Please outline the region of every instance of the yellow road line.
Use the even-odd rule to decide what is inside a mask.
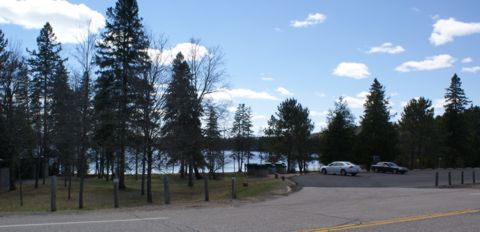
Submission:
[[[452,211],[441,213],[436,213],[419,215],[404,217],[393,218],[391,219],[373,221],[355,224],[348,224],[337,226],[319,228],[307,230],[300,230],[306,232],[320,232],[341,231],[346,230],[363,228],[379,226],[393,224],[409,222],[444,217],[461,215],[466,214],[476,213],[480,212],[480,210],[476,209],[466,209],[464,210],[460,210]]]

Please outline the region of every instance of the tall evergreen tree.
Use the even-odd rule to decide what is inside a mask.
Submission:
[[[242,169],[245,159],[247,159],[247,164],[249,164],[250,155],[251,147],[251,139],[253,132],[251,128],[253,127],[252,120],[251,108],[246,106],[243,104],[239,104],[235,113],[232,127],[231,132],[234,138],[235,147],[232,155],[236,160],[238,164],[238,171],[242,173]]]
[[[73,99],[73,92],[69,85],[69,75],[62,61],[60,62],[53,81],[51,105],[51,143],[54,150],[51,151],[51,155],[56,164],[62,164],[64,168],[64,174],[66,175],[75,156],[74,152],[76,144],[76,127],[73,125],[78,121],[74,118],[76,115]]]
[[[115,142],[118,156],[118,168],[119,186],[122,190],[126,187],[124,178],[125,168],[125,153],[127,145],[127,137],[130,131],[129,126],[131,122],[133,108],[135,99],[135,84],[147,70],[149,66],[149,58],[147,52],[149,44],[147,36],[145,35],[141,17],[139,17],[137,0],[118,0],[114,8],[108,8],[105,30],[101,36],[101,40],[98,44],[96,60],[102,76],[106,76],[113,77],[113,87],[115,90],[111,92],[115,108],[115,120],[118,138]]]
[[[396,132],[394,126],[390,121],[389,102],[385,95],[385,88],[379,83],[377,79],[374,79],[365,103],[364,104],[364,114],[361,118],[360,129],[355,150],[356,155],[355,162],[356,161],[367,166],[372,162],[373,156],[377,156],[382,160],[393,160],[395,157],[395,147],[397,140]]]
[[[451,79],[450,86],[446,89],[445,100],[445,112],[443,116],[443,123],[447,148],[445,160],[447,166],[450,167],[463,166],[465,163],[465,154],[467,154],[467,137],[468,132],[466,126],[464,115],[465,110],[469,102],[461,86],[461,80],[455,73]]]
[[[215,178],[215,174],[217,170],[221,167],[223,159],[222,158],[221,148],[220,146],[221,136],[218,124],[218,114],[214,106],[210,105],[207,109],[206,113],[207,117],[206,127],[204,133],[204,147],[206,155],[207,166],[209,175]]]
[[[465,111],[465,120],[467,123],[468,132],[468,136],[469,152],[466,160],[469,165],[476,167],[480,164],[480,106],[473,106]]]
[[[283,145],[282,153],[285,154],[287,162],[287,171],[292,172],[294,168],[294,163],[295,161],[298,165],[300,173],[303,173],[306,167],[306,163],[311,160],[307,150],[310,134],[314,127],[314,125],[309,117],[309,112],[308,108],[304,108],[296,99],[290,98],[282,102],[277,108],[276,117],[272,116],[268,125],[272,125],[271,128],[276,128],[272,131],[278,138],[277,142]]]
[[[419,99],[413,99],[409,101],[401,115],[401,118],[399,122],[399,141],[402,157],[401,161],[407,161],[411,169],[414,168],[428,166],[432,167],[435,163],[433,163],[435,157],[428,157],[433,153],[435,136],[434,119],[434,110],[431,101],[421,96]]]
[[[203,157],[200,152],[201,128],[201,124],[200,119],[202,112],[201,106],[198,100],[196,91],[192,82],[192,76],[189,67],[182,54],[178,53],[172,64],[173,73],[172,78],[165,93],[165,103],[163,107],[164,115],[164,124],[162,128],[162,134],[165,139],[166,149],[173,158],[180,161],[184,169],[188,165],[188,186],[193,188],[194,166],[201,164]]]
[[[325,131],[323,132],[321,149],[322,153],[321,161],[325,163],[329,163],[335,160],[351,160],[353,156],[353,150],[355,135],[355,131],[356,127],[354,123],[354,118],[348,107],[347,103],[341,96],[335,104],[335,109],[330,111],[327,118],[328,125]]]
[[[113,175],[114,168],[114,146],[118,136],[115,132],[115,111],[114,102],[112,98],[113,84],[114,82],[113,77],[104,75],[97,78],[95,82],[95,95],[93,100],[94,110],[94,115],[93,128],[94,126],[93,139],[94,143],[93,146],[97,147],[103,158],[104,163],[105,161],[105,167],[100,167],[101,171],[106,171],[105,177],[108,182],[109,178],[109,174],[111,170]]]
[[[22,158],[27,158],[31,144],[28,117],[28,112],[24,112],[28,107],[28,72],[24,58],[16,51],[8,48],[8,42],[4,37],[3,33],[0,29],[0,138],[0,159],[7,162],[10,172],[10,190],[15,190],[15,182],[17,174],[18,165]]]
[[[38,142],[37,150],[41,163],[37,162],[37,172],[41,168],[43,171],[43,183],[45,183],[45,177],[49,152],[51,125],[51,104],[53,83],[55,76],[55,71],[59,69],[59,65],[62,60],[60,56],[60,53],[62,49],[60,43],[56,42],[56,37],[50,24],[47,22],[41,30],[40,34],[37,38],[37,50],[29,51],[30,55],[28,62],[30,66],[30,71],[33,77],[31,83],[31,99],[34,128],[36,130]],[[35,186],[37,186],[38,182],[36,177]]]

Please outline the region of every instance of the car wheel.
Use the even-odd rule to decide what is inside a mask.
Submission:
[[[322,171],[322,174],[326,175],[327,174],[327,170],[326,169],[322,169],[321,173]]]
[[[342,169],[340,172],[341,175],[344,176],[346,175],[346,171]]]

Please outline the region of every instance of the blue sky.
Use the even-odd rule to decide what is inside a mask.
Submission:
[[[457,73],[463,81],[463,86],[468,97],[476,105],[480,104],[480,26],[480,1],[346,1],[336,0],[310,1],[231,1],[213,0],[209,1],[184,0],[180,1],[139,1],[140,13],[146,28],[156,34],[164,34],[172,48],[193,38],[199,38],[205,47],[220,46],[225,54],[226,79],[232,107],[242,102],[252,107],[255,129],[257,133],[284,98],[293,97],[309,109],[317,131],[325,126],[326,113],[340,95],[345,97],[357,119],[363,114],[362,101],[375,77],[384,85],[392,103],[392,114],[399,118],[404,103],[414,97],[425,96],[433,101],[436,113],[443,113],[443,96],[453,74]],[[114,0],[77,0],[73,1],[33,0],[18,3],[14,0],[1,0],[0,5],[0,26],[9,39],[21,41],[22,47],[34,49],[40,26],[47,20],[51,22],[57,35],[65,44],[67,57],[73,41],[69,37],[87,18],[92,18],[97,30],[101,30],[103,17],[107,8],[115,4]]]

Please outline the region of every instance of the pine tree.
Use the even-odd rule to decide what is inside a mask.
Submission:
[[[277,108],[276,117],[272,116],[269,123],[274,130],[274,132],[278,138],[277,142],[281,144],[283,154],[286,154],[287,166],[287,171],[292,172],[294,169],[294,163],[295,161],[298,165],[300,173],[304,172],[306,167],[306,163],[311,160],[307,148],[311,131],[313,130],[314,126],[309,117],[309,112],[308,108],[304,108],[296,99],[290,98],[282,102]]]
[[[335,104],[335,109],[329,112],[327,119],[328,125],[322,136],[323,141],[321,146],[322,154],[322,162],[329,163],[335,160],[351,160],[353,156],[353,150],[355,135],[355,131],[356,127],[354,123],[354,118],[348,107],[346,102],[341,96]]]
[[[183,55],[179,53],[174,60],[172,66],[173,71],[172,78],[165,93],[165,103],[163,107],[164,115],[163,119],[164,123],[162,130],[162,134],[164,137],[165,144],[169,144],[166,148],[172,158],[181,161],[183,168],[188,165],[188,186],[193,188],[193,176],[194,168],[200,165],[203,159],[200,151],[201,129],[200,119],[202,112],[192,80],[192,75],[188,65],[184,59]]]
[[[93,146],[98,147],[98,149],[106,163],[105,167],[106,173],[105,177],[108,182],[110,175],[109,174],[111,169],[113,176],[114,164],[114,150],[115,140],[117,140],[117,135],[115,132],[115,111],[112,89],[114,81],[112,76],[101,76],[95,80],[95,94],[93,102],[94,108],[94,126],[93,139],[94,143]]]
[[[51,130],[50,126],[51,122],[50,118],[51,112],[51,104],[53,83],[55,76],[55,72],[58,68],[59,64],[62,60],[60,57],[60,53],[62,49],[60,43],[56,42],[56,37],[50,24],[47,22],[41,30],[40,34],[37,38],[37,50],[29,51],[31,57],[28,61],[30,67],[30,71],[33,77],[31,83],[31,99],[34,128],[36,130],[38,142],[37,149],[40,160],[41,158],[42,169],[47,168],[47,162],[49,154],[50,136]],[[47,170],[43,170],[43,185],[45,182],[45,174]],[[37,161],[37,171],[39,171],[40,163]],[[35,186],[38,186],[38,180],[36,177]]]
[[[114,8],[108,8],[105,30],[101,36],[102,40],[98,44],[98,49],[96,59],[98,65],[102,76],[109,76],[114,78],[113,85],[112,98],[117,113],[115,116],[118,139],[115,145],[118,150],[118,168],[119,186],[122,190],[126,187],[124,178],[125,168],[125,152],[127,145],[127,137],[130,132],[129,124],[132,118],[132,113],[135,100],[135,84],[147,70],[149,66],[149,58],[147,52],[149,42],[144,32],[142,20],[138,13],[139,9],[136,0],[118,0]]]
[[[4,38],[4,34],[2,30],[0,30],[0,159],[6,160],[10,160],[11,153],[7,151],[9,151],[9,137],[8,135],[6,118],[7,118],[5,110],[6,106],[6,101],[5,99],[7,95],[7,88],[8,84],[6,81],[9,75],[8,66],[9,59],[10,57],[10,53],[7,48],[8,44],[8,40]]]
[[[446,144],[448,149],[446,154],[445,161],[447,166],[450,167],[463,166],[465,163],[465,154],[467,154],[467,134],[468,134],[464,117],[465,110],[469,102],[461,86],[461,80],[455,73],[451,79],[450,87],[446,89],[445,100],[445,112],[443,116],[443,122],[446,139]]]
[[[355,160],[356,161],[367,166],[373,161],[373,156],[377,156],[382,160],[393,160],[395,157],[396,133],[394,125],[390,122],[389,103],[388,99],[385,96],[385,89],[376,78],[372,84],[364,106],[364,114],[361,118],[360,131],[355,149],[357,156]]]
[[[21,160],[28,157],[29,152],[32,148],[31,132],[28,113],[28,84],[29,86],[28,69],[25,60],[17,51],[8,48],[8,42],[4,37],[3,33],[0,29],[0,138],[0,158],[8,162],[10,173],[10,190],[15,190],[15,184],[17,173],[21,172]]]
[[[428,157],[433,153],[434,141],[434,110],[431,101],[421,96],[419,99],[413,99],[408,102],[403,111],[399,123],[399,142],[402,154],[402,161],[407,161],[411,168],[423,167],[428,166],[432,167],[435,163],[433,157]]]
[[[206,127],[204,133],[204,148],[206,152],[206,156],[207,164],[209,175],[215,178],[215,172],[221,167],[222,161],[222,157],[221,150],[219,142],[221,141],[221,136],[218,124],[218,117],[217,112],[214,106],[210,105],[207,109],[206,116],[207,114],[207,120]]]
[[[61,163],[63,167],[68,167],[73,163],[75,146],[76,144],[76,139],[77,132],[74,123],[79,122],[73,117],[77,114],[73,102],[73,92],[69,85],[68,76],[69,75],[62,61],[60,62],[53,81],[51,109],[51,142],[54,148],[51,152],[52,157],[56,158],[55,163]],[[65,175],[70,170],[64,170]]]
[[[242,172],[242,169],[245,159],[247,159],[247,164],[249,164],[249,160],[251,157],[250,153],[251,149],[251,138],[253,132],[251,128],[253,127],[251,119],[251,108],[246,106],[245,104],[239,104],[235,113],[234,117],[234,121],[232,127],[231,132],[234,138],[235,143],[235,147],[232,155],[236,160],[238,164],[238,172]]]

